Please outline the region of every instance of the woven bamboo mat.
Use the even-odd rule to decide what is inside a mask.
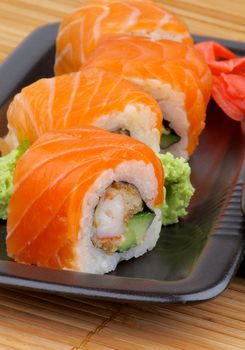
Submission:
[[[0,349],[51,350],[76,350],[80,349],[87,350],[107,350],[111,349],[124,350],[162,349],[167,350],[177,350],[181,349],[188,350],[237,350],[244,349],[245,341],[245,280],[236,278],[226,292],[216,299],[202,304],[174,306],[163,306],[136,304],[124,304],[84,299],[67,298],[54,295],[17,291],[1,288],[0,293]]]
[[[225,293],[214,300],[199,305],[167,306],[158,306],[134,304],[125,304],[63,297],[59,296],[0,288],[0,350],[76,350],[80,349],[93,350],[108,350],[112,349],[125,350],[149,350],[153,349],[174,350],[236,350],[245,349],[245,279],[235,278]],[[245,0],[182,0],[168,1],[164,0],[165,7],[172,10],[184,20],[193,33],[215,36],[245,41]],[[40,1],[26,0],[0,0],[0,62],[33,30],[40,25],[60,20],[66,13],[79,5],[82,1],[74,0],[44,0]]]
[[[158,0],[168,9],[172,11],[180,17],[188,26],[192,33],[199,34],[208,35],[235,40],[245,41],[245,0],[176,0],[172,1],[166,0]],[[37,27],[41,25],[57,21],[64,17],[67,13],[80,5],[84,1],[74,0],[44,0],[40,1],[26,0],[0,0],[0,61],[4,59],[16,46],[27,35]]]

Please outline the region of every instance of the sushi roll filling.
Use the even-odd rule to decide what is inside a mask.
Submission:
[[[120,128],[111,132],[115,133],[120,134],[122,135],[131,136],[130,133],[130,131],[125,128]]]
[[[165,120],[163,122],[164,130],[161,139],[161,149],[163,149],[165,150],[172,145],[180,141],[181,138],[180,137],[170,126],[170,122],[169,122]]]
[[[108,187],[104,194],[100,199],[94,213],[92,241],[95,247],[102,249],[108,254],[112,254],[117,251],[122,252],[127,250],[143,242],[147,230],[151,224],[155,216],[144,203],[138,190],[134,185],[122,182],[115,182],[110,186]]]

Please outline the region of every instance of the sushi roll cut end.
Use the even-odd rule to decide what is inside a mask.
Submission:
[[[94,127],[79,128],[45,134],[39,138],[19,160],[16,167],[14,181],[14,188],[9,207],[7,246],[8,255],[18,262],[52,268],[76,270],[89,273],[104,273],[114,270],[120,261],[140,256],[154,247],[159,237],[162,222],[160,206],[163,202],[163,170],[160,160],[150,148],[142,143],[127,136],[114,134]]]

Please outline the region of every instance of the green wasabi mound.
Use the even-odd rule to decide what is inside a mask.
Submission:
[[[177,223],[181,217],[182,218],[188,214],[187,209],[189,205],[191,197],[192,197],[195,191],[190,181],[191,168],[186,160],[181,157],[176,159],[170,152],[165,154],[158,154],[164,168],[165,177],[164,184],[164,196],[165,198],[164,203],[161,207],[162,213],[162,221],[163,225],[167,225]]]
[[[2,157],[0,157],[0,219],[7,219],[7,211],[10,198],[12,193],[13,187],[13,176],[15,167],[18,160],[24,153],[28,147],[29,146],[27,142],[24,142],[23,144],[12,151],[7,155]]]

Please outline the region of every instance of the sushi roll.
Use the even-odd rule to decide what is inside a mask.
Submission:
[[[9,131],[1,148],[3,152],[10,151],[25,140],[31,144],[45,132],[54,130],[87,125],[91,125],[106,129],[113,132],[127,134],[147,144],[157,153],[160,149],[160,139],[163,131],[161,110],[154,99],[136,85],[112,73],[95,69],[84,69],[80,72],[47,79],[42,79],[26,87],[18,94],[14,98],[7,111],[8,127]]]
[[[212,78],[211,72],[203,58],[196,49],[187,45],[167,40],[162,40],[153,42],[146,38],[123,35],[120,35],[102,40],[97,49],[91,55],[84,67],[98,68],[118,74],[136,84],[155,98],[158,102],[163,113],[163,122],[165,129],[161,142],[161,147],[163,152],[168,151],[177,156],[181,156],[188,158],[194,151],[198,143],[199,136],[205,125],[206,108],[211,94]]]
[[[128,0],[124,1],[120,0],[110,1],[112,0],[103,0],[101,1],[89,1],[83,2],[83,6],[69,14],[61,23],[58,33],[56,43],[56,52],[55,71],[56,75],[77,71],[86,62],[89,55],[97,46],[100,39],[105,35],[120,33],[125,33],[144,36],[150,38],[151,40],[168,39],[192,45],[193,41],[186,27],[174,15],[167,11],[159,4],[150,1]]]
[[[114,270],[120,261],[140,256],[154,247],[158,239],[161,227],[161,211],[159,207],[163,202],[163,191],[164,179],[163,168],[159,159],[148,146],[128,136],[114,134],[95,127],[86,127],[78,129],[70,129],[47,133],[41,136],[18,161],[14,175],[14,189],[9,203],[6,241],[8,256],[18,262],[52,268],[77,270],[82,272],[102,274]]]

